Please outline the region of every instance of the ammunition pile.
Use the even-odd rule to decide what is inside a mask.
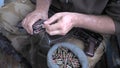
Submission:
[[[60,48],[56,49],[56,52],[55,50],[52,56],[53,60],[53,62],[59,66],[61,68],[81,68],[81,67],[80,63],[78,59],[75,55],[76,54],[74,54],[68,49],[64,47],[58,47]]]

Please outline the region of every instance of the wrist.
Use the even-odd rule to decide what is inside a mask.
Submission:
[[[51,2],[51,0],[37,0],[36,10],[43,13],[44,12],[46,12],[47,13],[49,9]]]
[[[75,25],[73,26],[83,28],[87,26],[85,25],[89,23],[88,22],[92,21],[89,15],[77,13],[75,19]]]
[[[40,14],[44,15],[48,15],[48,12],[47,11],[43,11],[39,10],[36,9],[34,12],[39,15],[42,15]]]
[[[44,20],[48,19],[48,13],[37,10],[34,10],[31,14],[35,16],[41,18],[39,19],[44,19]]]
[[[82,27],[84,20],[83,15],[78,13],[75,13],[73,17],[73,23],[74,27]]]

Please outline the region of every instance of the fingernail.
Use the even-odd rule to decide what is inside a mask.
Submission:
[[[45,21],[44,24],[47,24],[47,21]]]
[[[46,22],[43,23],[46,24]]]

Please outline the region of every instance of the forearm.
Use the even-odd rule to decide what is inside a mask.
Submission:
[[[114,34],[115,32],[115,25],[113,21],[110,17],[106,16],[100,16],[90,15],[79,14],[77,15],[80,16],[76,18],[76,23],[77,23],[76,27],[84,28],[87,29],[97,32],[107,34]],[[82,15],[82,19],[81,16],[81,15]]]
[[[36,10],[42,12],[46,12],[44,11],[48,12],[49,8],[50,5],[52,0],[37,0]]]

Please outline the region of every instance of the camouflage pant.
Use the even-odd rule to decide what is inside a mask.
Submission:
[[[26,57],[28,57],[28,59],[30,58],[29,55],[29,50],[31,46],[30,45],[30,40],[27,40],[31,37],[25,33],[20,32],[18,28],[15,26],[19,23],[18,22],[25,18],[25,16],[29,13],[34,10],[34,5],[29,1],[31,0],[5,0],[5,4],[4,6],[0,8],[0,25],[1,31],[3,34],[5,36],[11,41],[13,46],[16,50],[20,52]],[[22,66],[13,59],[10,56],[4,55],[1,53],[0,58],[0,68],[17,68]],[[27,47],[29,48],[26,48]]]
[[[18,23],[19,22],[24,19],[25,16],[32,11],[33,11],[34,7],[33,3],[32,5],[31,2],[28,0],[16,0],[18,1],[14,1],[9,3],[4,6],[5,7],[0,8],[0,27],[3,29],[1,30],[4,35],[9,39],[11,40],[14,47],[18,50],[20,50],[21,46],[24,45],[28,44],[27,43],[27,41],[26,41],[28,37],[25,33],[20,32],[18,28],[16,26]],[[21,44],[22,42],[22,45]]]

